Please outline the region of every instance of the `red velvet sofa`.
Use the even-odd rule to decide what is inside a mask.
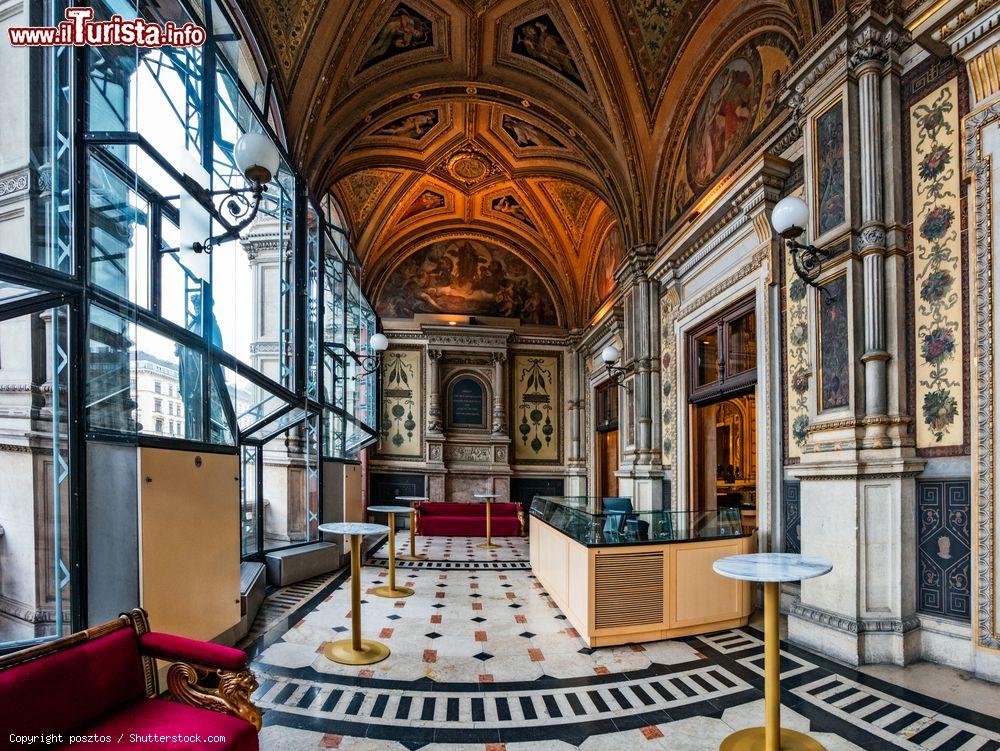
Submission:
[[[486,504],[479,502],[468,503],[427,501],[416,504],[417,518],[417,534],[424,536],[469,536],[484,537],[486,533]],[[491,503],[491,536],[519,536],[523,534],[523,513],[519,504],[513,503]]]
[[[114,621],[0,658],[0,739],[22,748],[27,737],[62,736],[54,747],[73,749],[212,749],[230,751],[257,751],[261,713],[249,700],[258,683],[247,667],[247,657],[241,650],[149,631],[146,613],[138,608]],[[169,696],[159,697],[155,660],[171,662],[168,674]],[[208,736],[225,738],[224,742],[209,742]]]

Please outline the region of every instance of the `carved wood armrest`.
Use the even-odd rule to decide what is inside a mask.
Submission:
[[[249,668],[233,671],[182,662],[178,662],[170,665],[167,676],[168,691],[172,699],[180,703],[224,713],[243,719],[253,725],[259,733],[261,726],[261,710],[249,700],[259,684]]]
[[[525,518],[523,508],[519,505],[517,509],[517,515],[519,522],[520,528],[519,532],[520,536],[524,536],[525,532]]]

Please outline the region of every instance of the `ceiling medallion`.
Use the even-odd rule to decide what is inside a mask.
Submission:
[[[492,159],[484,153],[469,145],[453,153],[445,160],[440,169],[466,189],[471,189],[501,173],[500,169]]]

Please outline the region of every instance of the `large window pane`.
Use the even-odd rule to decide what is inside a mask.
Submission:
[[[121,316],[98,306],[91,305],[89,311],[86,392],[86,405],[88,429],[95,431],[109,431],[119,433],[134,433],[136,429],[135,418],[135,401],[132,389],[131,371],[134,358],[136,333],[134,324]]]
[[[0,526],[4,531],[0,553],[0,598],[7,604],[0,615],[0,646],[68,633],[71,629],[68,490],[69,476],[68,388],[71,364],[68,346],[68,309],[61,307],[0,321],[0,341],[4,342],[6,354],[0,366],[0,446]]]
[[[205,428],[205,390],[204,359],[202,353],[147,328],[139,327],[134,375],[137,429],[142,434],[196,441],[212,440]]]
[[[318,539],[318,449],[313,438],[316,418],[312,417],[295,425],[266,443],[262,450],[263,492],[264,549],[269,550]]]
[[[148,306],[150,242],[149,233],[149,205],[126,182],[99,160],[91,156],[89,163],[89,213],[88,217],[90,278],[93,283],[118,296],[135,302],[144,307]]]

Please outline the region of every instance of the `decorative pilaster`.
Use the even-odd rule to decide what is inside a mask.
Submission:
[[[428,363],[428,381],[427,385],[428,393],[427,401],[428,405],[428,433],[435,434],[442,434],[443,424],[441,411],[440,392],[439,362],[442,356],[442,351],[438,349],[427,349]]]
[[[494,352],[492,356],[493,368],[493,377],[492,434],[497,435],[504,435],[506,420],[504,408],[505,402],[505,389],[504,366],[507,357],[505,352]]]

